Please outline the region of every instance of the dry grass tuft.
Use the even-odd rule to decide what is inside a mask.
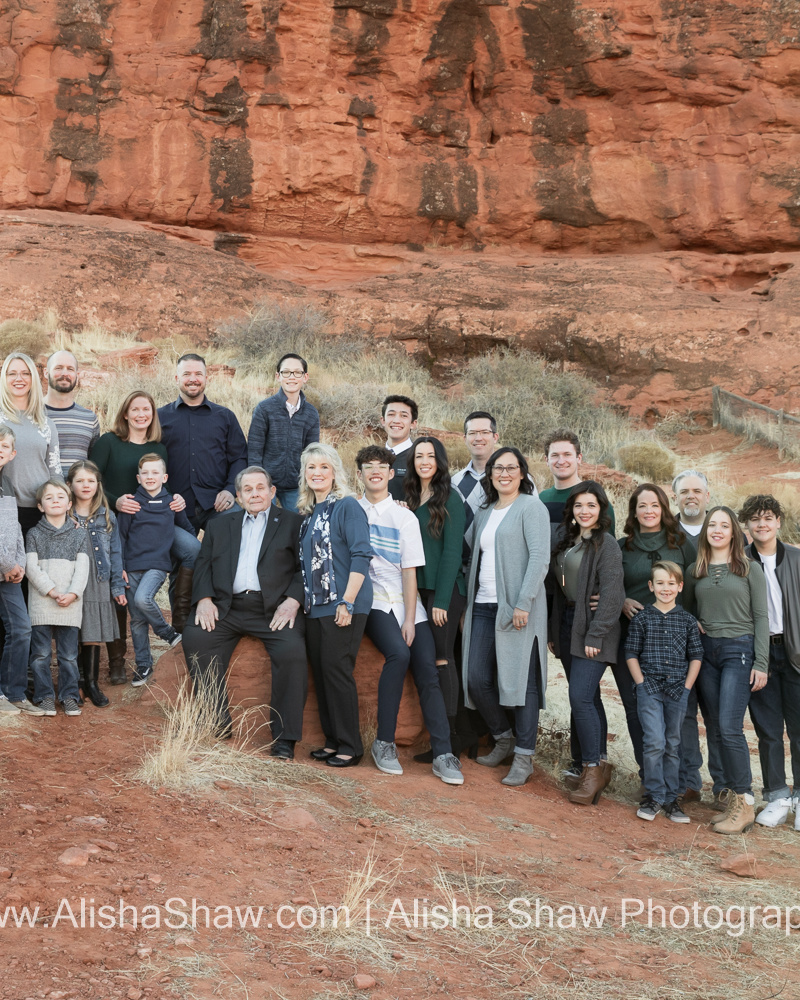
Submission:
[[[8,354],[16,351],[25,353],[35,360],[40,356],[51,352],[53,343],[45,323],[41,321],[28,321],[20,319],[9,319],[0,324],[0,358],[4,358]]]
[[[640,443],[625,445],[617,450],[617,462],[620,468],[636,476],[642,480],[659,484],[664,483],[671,483],[674,473],[675,465],[674,458],[668,450],[655,441],[645,441]]]

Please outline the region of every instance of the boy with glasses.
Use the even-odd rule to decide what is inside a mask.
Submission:
[[[275,375],[279,386],[277,393],[260,402],[254,411],[248,436],[248,466],[258,466],[267,470],[277,491],[277,498],[282,507],[297,512],[298,482],[300,470],[300,456],[307,446],[320,440],[320,424],[318,410],[306,400],[302,389],[309,379],[307,361],[296,353],[287,353],[279,359]]]

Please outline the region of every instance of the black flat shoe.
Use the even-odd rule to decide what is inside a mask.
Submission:
[[[333,755],[326,761],[327,766],[339,768],[344,768],[356,766],[360,763],[364,753],[347,758],[345,758]]]
[[[420,763],[425,764],[432,764],[434,757],[432,749],[428,750],[428,751],[413,755],[413,760]]]
[[[311,750],[309,756],[313,759],[319,761],[326,761],[336,755],[338,751],[336,750],[328,750],[324,747]]]

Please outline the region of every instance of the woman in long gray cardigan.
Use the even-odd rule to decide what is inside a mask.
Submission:
[[[551,648],[563,663],[568,680],[572,722],[580,749],[580,774],[570,786],[570,802],[587,805],[596,803],[611,777],[611,766],[605,756],[606,719],[599,693],[600,681],[607,665],[616,662],[621,628],[619,618],[625,598],[622,556],[616,541],[607,531],[610,527],[609,502],[600,484],[589,482],[575,487],[566,502],[560,536],[551,562],[556,583],[550,623]],[[590,600],[596,594],[598,599],[596,609],[591,611]]]
[[[547,611],[544,582],[550,559],[550,528],[547,510],[533,492],[525,457],[515,448],[499,448],[486,464],[484,484],[486,500],[478,510],[467,537],[472,551],[468,577],[468,601],[463,636],[463,664],[466,707],[479,709],[496,742],[491,754],[477,759],[479,764],[495,767],[514,753],[512,766],[502,783],[515,786],[524,784],[533,772],[532,760],[537,736],[539,709],[544,707],[546,676]],[[516,741],[507,720],[506,707],[514,710]]]

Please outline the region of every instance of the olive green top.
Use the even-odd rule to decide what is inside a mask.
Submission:
[[[558,582],[568,602],[575,603],[577,599],[579,574],[585,551],[585,547],[582,540],[569,549],[560,551],[556,557],[557,572]]]
[[[419,521],[426,564],[417,569],[418,589],[434,590],[434,606],[447,611],[451,602],[454,586],[458,586],[459,592],[466,597],[466,584],[462,569],[462,554],[466,521],[464,503],[456,489],[451,489],[446,504],[446,514],[440,537],[434,537],[430,531],[430,516],[428,502],[424,503],[414,512]]]
[[[708,566],[708,575],[698,580],[694,576],[695,563],[687,569],[682,604],[698,618],[703,629],[709,636],[717,638],[737,638],[748,635],[754,635],[754,666],[756,670],[767,672],[769,657],[769,629],[766,582],[762,568],[751,561],[748,577],[741,577],[731,572],[727,564],[713,564]]]

